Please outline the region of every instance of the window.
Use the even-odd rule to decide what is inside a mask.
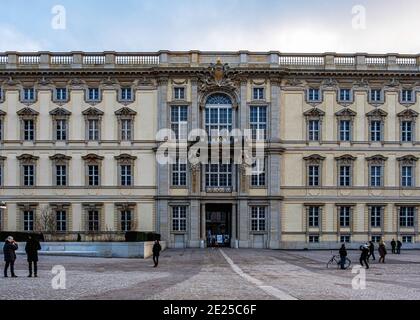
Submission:
[[[340,165],[339,168],[339,185],[342,187],[347,187],[351,186],[351,166],[347,165]]]
[[[371,126],[370,128],[371,132],[370,137],[372,142],[377,142],[382,141],[382,121],[377,120],[373,120],[372,122],[371,120]]]
[[[408,103],[413,102],[413,90],[405,89],[404,88],[401,92],[401,102],[406,103]]]
[[[265,167],[265,159],[256,159],[256,160],[252,167],[251,185],[254,186],[265,186],[266,182]]]
[[[172,106],[171,109],[171,129],[174,135],[173,139],[187,140],[188,122],[188,107],[186,106]]]
[[[405,243],[413,243],[413,236],[402,236],[402,242]]]
[[[414,216],[415,208],[413,207],[400,207],[400,227],[413,227],[414,225]]]
[[[340,227],[350,227],[350,222],[351,208],[347,206],[344,206],[339,208],[339,213]]]
[[[382,224],[382,212],[383,208],[380,206],[372,206],[370,209],[370,215],[371,213],[370,220],[371,227],[376,228],[380,228]]]
[[[185,206],[174,206],[172,209],[172,221],[173,231],[178,232],[182,232],[186,231],[187,221],[186,217],[187,207]]]
[[[347,102],[351,101],[351,90],[349,89],[340,89],[340,96],[339,100],[343,102]]]
[[[122,231],[131,231],[132,225],[132,214],[131,210],[121,210],[120,214],[121,230]]]
[[[33,164],[22,165],[23,169],[23,185],[26,186],[34,186],[35,178],[35,168]]]
[[[184,160],[177,158],[176,163],[172,164],[172,185],[175,186],[186,186],[187,170],[187,165],[186,160]]]
[[[317,102],[320,101],[320,90],[318,89],[310,88],[308,91],[308,99],[309,101],[313,101]]]
[[[132,88],[128,87],[125,87],[121,88],[121,100],[124,101],[131,101],[132,99]]]
[[[340,242],[343,243],[349,243],[351,242],[351,238],[350,235],[341,235],[340,238]]]
[[[206,187],[231,187],[232,183],[232,164],[225,164],[219,163],[217,164],[206,164]]]
[[[174,90],[174,99],[177,100],[185,100],[185,88],[183,87],[175,87]]]
[[[57,210],[56,213],[56,231],[60,232],[64,232],[67,231],[67,218],[66,211],[64,210]]]
[[[95,119],[89,119],[88,122],[88,140],[92,141],[96,141],[99,140],[99,120]]]
[[[56,185],[59,186],[66,186],[67,184],[67,170],[66,165],[56,165]]]
[[[132,127],[132,120],[130,119],[121,119],[121,140],[126,141],[130,141],[132,138],[132,133],[131,135]]]
[[[121,186],[131,186],[132,184],[132,166],[127,164],[124,164],[120,165],[120,171],[121,177],[120,175]]]
[[[34,211],[32,210],[24,210],[23,215],[23,227],[24,231],[34,231]]]
[[[100,98],[99,91],[100,93],[99,88],[88,88],[88,100],[91,101],[99,101]]]
[[[67,140],[67,120],[63,119],[57,119],[56,122],[56,140],[59,141],[63,141]]]
[[[65,88],[56,88],[56,100],[59,101],[66,101],[67,99],[67,89]]]
[[[382,238],[382,236],[380,235],[373,235],[371,238],[372,242],[377,243],[381,242]]]
[[[308,123],[308,139],[311,141],[319,141],[319,120],[309,120]]]
[[[231,107],[207,107],[205,116],[206,120],[206,131],[209,137],[214,137],[218,138],[221,137],[223,132],[229,133],[232,129],[232,111]]]
[[[99,165],[88,165],[88,185],[91,186],[99,186]]]
[[[309,243],[319,243],[319,236],[317,235],[310,235],[309,238]]]
[[[24,130],[24,141],[34,141],[35,139],[35,127],[34,120],[27,119],[29,120],[23,120]]]
[[[382,100],[382,93],[381,89],[372,89],[370,93],[370,96],[371,102],[381,102]]]
[[[267,114],[266,107],[264,106],[251,106],[250,109],[250,127],[252,135],[252,139],[257,140],[262,140],[266,139],[267,123]]]
[[[252,206],[251,209],[251,230],[254,231],[265,231],[266,229],[266,207],[262,206]]]
[[[401,169],[401,186],[404,187],[412,187],[413,185],[413,167],[411,166],[402,166]]]
[[[35,89],[33,88],[24,88],[23,91],[23,100],[26,101],[34,101],[35,99]]]
[[[99,231],[99,211],[97,210],[88,210],[88,231]]]
[[[264,94],[264,88],[260,87],[257,87],[253,88],[253,100],[263,100],[265,99]]]
[[[378,187],[382,186],[382,175],[383,167],[381,166],[374,165],[370,167],[370,186],[373,187]]]
[[[411,142],[412,140],[412,129],[413,125],[412,121],[401,121],[401,141],[404,142]]]
[[[349,120],[340,120],[340,141],[350,141],[351,139],[351,121]]]
[[[319,227],[319,220],[320,212],[320,208],[316,206],[310,206],[308,209],[308,226],[311,227]]]
[[[308,168],[308,185],[311,186],[318,186],[320,185],[319,180],[319,165],[309,165]]]

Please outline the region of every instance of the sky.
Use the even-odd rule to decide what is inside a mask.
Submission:
[[[122,0],[0,0],[0,51],[60,51],[143,51],[174,50],[233,51],[240,50],[314,53],[322,52],[352,53],[357,52],[380,53],[420,53],[420,1],[416,0],[310,0]]]

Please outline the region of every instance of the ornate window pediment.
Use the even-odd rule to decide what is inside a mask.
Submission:
[[[104,112],[94,107],[90,107],[82,112],[82,114],[86,117],[100,117],[104,115]]]
[[[336,116],[341,119],[346,118],[346,119],[350,119],[354,118],[357,114],[356,112],[348,108],[345,108],[335,113]]]
[[[32,163],[38,160],[39,158],[40,157],[29,154],[23,154],[15,158],[18,158],[16,159],[24,163]]]
[[[314,154],[303,158],[307,163],[312,164],[318,164],[323,163],[321,162],[325,160],[325,157],[321,156],[317,154]]]
[[[138,157],[127,154],[123,154],[113,157],[121,164],[123,163],[130,164],[137,159],[137,158]]]
[[[137,112],[127,107],[123,107],[116,111],[115,110],[115,115],[121,117],[133,117],[137,115]]]
[[[63,108],[59,107],[58,107],[50,111],[50,115],[57,117],[69,117],[71,114],[71,112]]]
[[[341,156],[335,157],[335,160],[339,162],[341,164],[351,164],[358,158],[351,155],[347,154]]]
[[[413,156],[415,155],[407,155],[397,158],[397,160],[400,164],[401,165],[414,165],[419,159],[420,158]]]
[[[418,117],[419,113],[411,109],[405,109],[397,114],[397,115],[401,121],[412,121],[416,119]]]
[[[366,156],[366,160],[371,164],[380,164],[378,165],[384,164],[384,162],[389,158],[382,156],[384,155],[373,155],[375,156],[367,157]]]
[[[17,110],[17,115],[22,118],[34,118],[38,116],[39,114],[40,113],[31,108],[27,107],[26,107],[22,109],[18,111]]]
[[[72,159],[71,158],[70,156],[67,156],[63,154],[56,154],[54,155],[49,157],[50,159],[51,160],[57,162],[66,162]]]
[[[94,154],[89,154],[87,155],[82,157],[83,160],[89,163],[97,163],[103,160],[104,158],[105,157]]]
[[[325,112],[321,110],[318,108],[314,107],[303,113],[304,116],[308,119],[321,119],[324,115],[325,117]]]
[[[376,108],[371,111],[365,114],[371,120],[383,120],[388,114],[388,113],[378,108]]]

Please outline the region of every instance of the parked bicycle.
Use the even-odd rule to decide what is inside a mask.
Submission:
[[[335,267],[340,268],[341,264],[341,259],[339,255],[333,255],[331,259],[327,262],[327,268],[330,268]],[[344,263],[344,268],[347,269],[349,268],[351,264],[351,260],[350,259],[346,257],[345,264]]]

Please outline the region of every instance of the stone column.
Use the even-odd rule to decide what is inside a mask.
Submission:
[[[206,241],[207,237],[206,232],[206,208],[205,204],[202,203],[200,206],[201,208],[201,213],[200,211],[201,218],[201,222],[200,226],[201,228],[200,237],[204,242],[204,247],[206,247]]]
[[[231,221],[231,247],[234,248],[235,248],[235,244],[237,237],[237,215],[236,204],[232,204]]]

